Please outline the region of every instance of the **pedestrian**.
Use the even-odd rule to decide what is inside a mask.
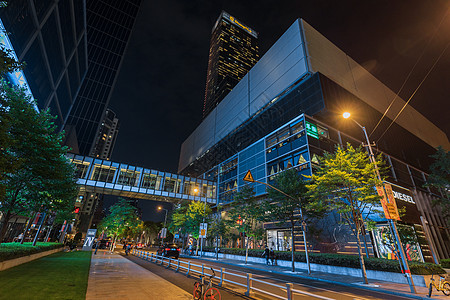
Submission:
[[[270,252],[268,247],[266,246],[264,251],[262,255],[262,257],[265,257],[266,259],[266,264],[269,265],[269,260]]]
[[[276,265],[275,264],[276,259],[274,251],[271,247],[269,254],[269,255],[271,262],[272,265]]]
[[[129,254],[131,249],[131,245],[129,243],[126,247],[125,253],[128,257],[128,253]]]
[[[96,244],[95,249],[94,255],[96,255],[99,247],[100,241],[101,240],[97,240]]]

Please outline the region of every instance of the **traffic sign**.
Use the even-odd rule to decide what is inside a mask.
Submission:
[[[385,216],[386,219],[389,219],[400,220],[400,218],[394,197],[393,196],[392,189],[391,185],[386,184],[384,188],[381,186],[377,186],[376,188],[379,196],[382,197],[380,200]],[[387,198],[389,198],[389,202],[388,203]]]
[[[255,182],[255,181],[252,175],[250,170],[248,170],[248,171],[244,177],[243,180],[246,181],[251,182]]]
[[[200,223],[200,237],[205,238],[206,238],[207,232],[207,225],[209,224],[205,223]]]

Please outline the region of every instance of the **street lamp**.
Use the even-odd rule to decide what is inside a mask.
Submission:
[[[162,238],[162,242],[163,244],[166,235],[167,235],[166,223],[167,217],[167,212],[169,211],[161,206],[159,206],[156,208],[160,211],[161,210],[165,210],[165,216],[163,229],[164,231],[164,237]]]
[[[396,224],[393,219],[388,218],[388,221],[394,236],[395,241],[397,245],[399,251],[401,262],[405,271],[408,281],[410,287],[411,293],[416,293],[414,284],[408,264],[402,243],[401,242],[400,237],[397,230]],[[363,130],[366,140],[367,145],[369,152],[369,157],[370,161],[374,164],[375,172],[377,177],[380,182],[383,182],[381,177],[371,145],[369,139],[367,132],[365,127],[360,124],[352,118],[350,118],[351,114],[348,112],[343,112],[343,118],[347,119],[349,118],[355,123]],[[384,184],[383,185],[384,192],[386,196],[387,195]],[[386,197],[388,204],[389,202],[389,197]]]

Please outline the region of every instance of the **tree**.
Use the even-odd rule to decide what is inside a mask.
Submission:
[[[369,220],[368,218],[371,213],[381,213],[378,209],[380,199],[374,187],[381,184],[376,175],[374,164],[370,162],[368,156],[361,147],[355,148],[348,144],[345,150],[341,145],[337,146],[334,153],[325,153],[316,172],[311,176],[312,182],[308,185],[311,195],[315,200],[311,205],[311,209],[318,208],[327,208],[335,211],[340,214],[355,236],[357,240],[358,252],[364,282],[368,284],[366,273],[365,265],[361,247],[360,235],[365,222]],[[379,156],[376,164],[382,168],[383,164]]]
[[[6,105],[6,109],[9,120],[9,124],[6,133],[9,142],[0,154],[2,155],[1,161],[7,156],[14,162],[14,168],[2,172],[0,176],[1,184],[4,188],[4,193],[0,195],[0,210],[4,213],[2,230],[0,232],[0,242],[2,241],[9,221],[15,215],[29,213],[33,211],[45,211],[72,204],[76,194],[76,182],[74,174],[74,167],[65,156],[69,148],[62,146],[63,133],[58,133],[52,117],[48,111],[37,112],[31,102],[30,97],[26,95],[23,89],[8,86],[3,80],[0,84],[0,97],[2,101],[2,105]]]
[[[162,228],[162,224],[161,223],[157,223],[150,221],[144,221],[143,228],[144,235],[143,233],[144,239],[146,244],[151,243],[153,244],[153,242],[157,237],[158,233],[161,229]]]
[[[430,174],[427,181],[427,185],[436,188],[441,191],[440,192],[444,196],[434,201],[434,205],[438,205],[441,207],[444,219],[446,219],[449,226],[450,226],[450,152],[445,150],[442,146],[439,146],[435,154],[430,156],[435,160],[430,166]]]
[[[137,215],[136,211],[136,207],[132,205],[130,201],[119,197],[119,201],[113,205],[109,208],[110,214],[105,217],[101,222],[99,227],[99,231],[103,231],[109,235],[113,235],[113,244],[112,249],[114,249],[116,240],[119,238],[126,237],[129,235],[134,235],[138,233],[142,232],[142,227],[143,223]]]
[[[211,241],[215,240],[215,245],[216,259],[218,259],[218,255],[219,247],[221,247],[221,243],[219,243],[219,240],[222,240],[224,236],[226,236],[229,230],[228,231],[227,223],[222,216],[222,207],[219,205],[217,208],[217,213],[211,215],[210,222],[208,230],[208,234],[210,238]]]
[[[255,196],[254,188],[249,185],[244,185],[234,196],[234,201],[230,204],[231,208],[228,212],[229,219],[228,222],[229,226],[237,229],[246,241],[244,246],[246,251],[246,258],[245,263],[247,263],[248,253],[248,246],[251,240],[263,239],[264,234],[264,230],[261,225],[260,222],[264,220],[265,210],[263,206]]]
[[[325,209],[323,208],[312,210],[310,205],[312,198],[307,196],[308,189],[304,180],[295,169],[289,169],[276,176],[272,185],[277,189],[267,188],[269,201],[266,210],[272,221],[282,221],[286,220],[290,222],[291,232],[292,272],[295,272],[294,253],[295,249],[294,238],[294,228],[297,221],[302,227],[301,223],[306,221],[307,219],[318,218],[324,215]],[[289,197],[276,190],[276,189],[280,190],[291,197]]]
[[[211,208],[203,202],[199,201],[184,201],[174,210],[171,216],[171,220],[169,222],[169,227],[172,232],[177,232],[180,228],[182,234],[187,235],[192,235],[195,239],[199,239],[200,222],[207,221],[209,216],[211,212]],[[198,247],[198,241],[197,244]]]

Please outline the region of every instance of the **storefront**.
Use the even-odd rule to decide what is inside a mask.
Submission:
[[[417,207],[412,194],[410,190],[397,185],[392,185],[393,192],[397,207],[400,213],[401,220],[397,222],[397,228],[407,257],[409,261],[432,262],[432,255],[422,227],[420,217],[421,215]],[[386,219],[382,218],[377,221],[376,227],[372,232],[372,237],[377,256],[381,258],[392,259],[397,259],[397,254],[395,250],[395,245],[393,237]]]

